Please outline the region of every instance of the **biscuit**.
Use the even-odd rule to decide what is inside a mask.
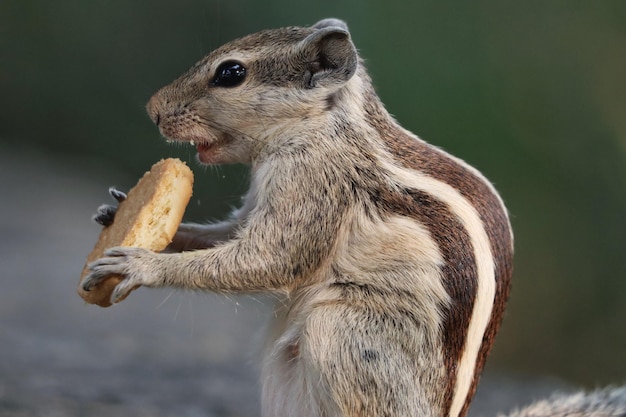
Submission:
[[[129,247],[139,247],[155,251],[163,251],[172,240],[182,219],[186,207],[192,195],[193,174],[187,165],[178,159],[169,158],[156,163],[152,167],[129,192],[127,198],[119,204],[113,223],[103,229],[93,250],[88,256],[82,272],[78,290],[79,295],[88,303],[106,307],[111,306],[110,297],[115,287],[124,278],[120,276],[109,276],[90,291],[84,291],[80,285],[89,271],[87,265],[103,256],[104,251],[112,247],[120,246]]]

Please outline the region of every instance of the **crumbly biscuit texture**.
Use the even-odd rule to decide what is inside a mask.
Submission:
[[[178,159],[169,158],[158,162],[142,177],[134,188],[130,190],[126,199],[119,204],[113,224],[103,229],[97,243],[88,257],[80,279],[81,283],[89,271],[87,265],[101,257],[107,249],[118,246],[139,247],[155,251],[162,251],[171,242],[181,221],[186,207],[192,195],[193,173],[186,164]],[[79,284],[78,294],[88,303],[106,307],[111,306],[110,297],[115,287],[123,278],[119,276],[110,276],[91,291],[84,291]]]

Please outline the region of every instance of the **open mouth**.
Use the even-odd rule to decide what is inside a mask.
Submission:
[[[167,143],[177,143],[188,144],[196,148],[198,160],[203,163],[208,164],[216,163],[217,155],[222,145],[227,141],[227,137],[213,137],[211,141],[204,138],[200,139],[175,139],[167,138]]]
[[[210,143],[208,142],[203,142],[196,144],[197,155],[200,162],[205,163],[209,163],[213,162],[215,154],[216,154],[221,144],[220,141],[215,141]],[[193,141],[190,143],[193,145]]]

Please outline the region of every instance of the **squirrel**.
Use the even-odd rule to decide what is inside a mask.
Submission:
[[[345,21],[325,19],[309,27],[291,27],[263,31],[234,40],[210,53],[174,82],[158,91],[147,103],[147,113],[166,139],[195,146],[201,164],[249,163],[251,184],[240,205],[226,221],[210,224],[182,223],[167,254],[136,248],[113,248],[92,264],[82,287],[88,291],[112,273],[124,276],[111,297],[115,303],[135,286],[184,288],[226,293],[271,292],[282,295],[268,330],[261,370],[263,416],[270,417],[465,416],[501,321],[509,293],[513,260],[513,235],[506,208],[492,184],[473,167],[403,129],[385,109],[353,43]],[[584,399],[573,408],[564,400],[540,409],[549,412],[584,409]],[[112,222],[115,207],[102,208],[95,219],[104,224]],[[625,404],[614,399],[605,415],[623,415]],[[119,201],[124,195],[114,189],[112,193]]]

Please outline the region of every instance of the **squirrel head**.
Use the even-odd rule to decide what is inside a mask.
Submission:
[[[325,19],[310,27],[290,27],[259,32],[230,42],[213,51],[171,84],[159,90],[148,102],[147,112],[167,139],[197,144],[199,161],[209,164],[241,162],[248,163],[264,144],[269,143],[275,132],[293,123],[322,114],[326,110],[328,99],[349,82],[356,72],[359,60],[346,24],[339,19]]]

